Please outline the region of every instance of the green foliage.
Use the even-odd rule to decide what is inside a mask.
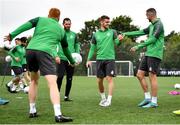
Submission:
[[[111,25],[110,26],[111,28],[116,30],[120,32],[134,31],[139,29],[137,28],[139,27],[132,25],[131,26],[132,20],[130,17],[124,15],[120,15],[119,17],[113,18],[112,22],[111,20]]]
[[[175,33],[174,31],[170,33],[166,38],[165,47],[164,56],[163,65],[162,63],[163,68],[174,69],[180,69],[180,64],[179,66],[180,62],[180,33]]]

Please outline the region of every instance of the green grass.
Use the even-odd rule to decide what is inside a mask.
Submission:
[[[180,77],[158,77],[159,85],[159,98],[158,102],[160,107],[156,108],[146,109],[138,108],[137,105],[143,98],[143,94],[139,84],[136,78],[121,78],[115,78],[115,88],[111,106],[106,108],[100,107],[98,104],[100,100],[100,97],[98,93],[97,84],[95,78],[82,77],[74,77],[71,95],[73,102],[63,102],[64,92],[64,83],[62,87],[61,100],[62,111],[64,115],[73,117],[74,121],[73,120],[72,124],[180,124],[180,116],[177,116],[171,113],[174,110],[180,109],[180,95],[174,96],[168,94],[169,91],[174,90],[173,85],[176,83],[180,83]],[[40,117],[33,119],[29,119],[28,116],[29,107],[27,94],[22,93],[14,94],[9,93],[6,89],[4,84],[0,89],[0,97],[2,97],[10,100],[10,103],[6,105],[0,107],[0,124],[54,124],[53,109],[49,99],[49,91],[47,87],[46,81],[41,77],[39,84],[39,88],[37,100],[37,109]],[[5,82],[6,83],[12,77],[6,77]],[[105,82],[106,87],[108,82]],[[0,81],[2,78],[0,76]]]

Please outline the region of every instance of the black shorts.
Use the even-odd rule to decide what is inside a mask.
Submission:
[[[144,71],[149,72],[153,72],[151,73],[157,74],[158,73],[161,60],[159,58],[153,57],[144,56],[142,59],[142,61],[141,61],[138,69]]]
[[[57,73],[58,77],[63,77],[65,75],[65,71],[67,76],[68,77],[70,78],[71,76],[71,79],[74,73],[74,67],[70,66],[68,61],[61,60],[61,63],[59,64],[57,64]]]
[[[15,75],[16,76],[20,75],[24,72],[23,71],[22,67],[12,66],[11,68],[13,71]]]
[[[30,72],[38,72],[39,69],[41,71],[39,72],[43,75],[56,75],[56,67],[55,60],[52,56],[45,52],[36,50],[27,50],[26,53],[27,63],[27,67]]]
[[[26,72],[27,70],[27,64],[23,64],[22,67],[23,72]]]
[[[115,60],[98,60],[96,61],[96,65],[97,77],[99,78],[103,78],[107,76],[115,77]]]

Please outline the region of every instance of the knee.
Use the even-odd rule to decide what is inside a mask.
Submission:
[[[33,83],[37,83],[39,79],[39,76],[35,76],[37,77],[31,77],[31,82]]]
[[[113,78],[111,77],[107,77],[107,79],[108,83],[112,83],[113,82]]]
[[[103,83],[103,79],[102,78],[98,78],[97,80],[98,84],[102,84]]]
[[[137,73],[136,76],[139,80],[142,80],[144,77],[144,75],[139,73]]]

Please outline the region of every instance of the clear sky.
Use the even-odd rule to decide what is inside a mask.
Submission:
[[[51,7],[58,7],[61,11],[61,18],[60,23],[62,23],[62,19],[66,17],[71,18],[72,22],[72,30],[76,32],[80,32],[80,29],[84,28],[84,22],[89,20],[96,19],[102,15],[107,15],[112,18],[121,15],[125,15],[130,16],[133,20],[133,24],[138,26],[141,28],[147,27],[149,23],[145,16],[145,12],[147,8],[153,7],[157,10],[157,14],[164,24],[165,30],[165,35],[169,34],[173,30],[177,31],[175,32],[180,32],[180,14],[179,16],[180,9],[179,4],[180,6],[180,0],[0,0],[0,41],[2,41],[3,36],[14,30],[16,28],[30,19],[40,16],[47,16],[48,12]],[[32,35],[32,30],[25,33],[19,36],[27,35]]]

